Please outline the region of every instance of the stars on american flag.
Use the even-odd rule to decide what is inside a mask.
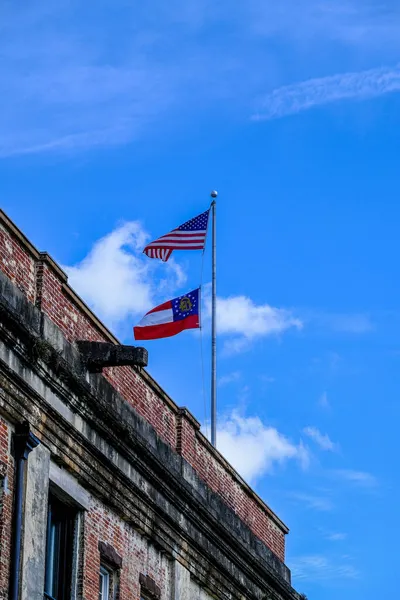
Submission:
[[[183,231],[196,231],[207,230],[209,212],[208,210],[196,217],[191,219],[176,229]]]
[[[202,250],[204,249],[207,232],[207,227],[209,215],[209,209],[196,217],[189,220],[182,225],[152,242],[142,251],[150,258],[157,258],[166,262],[174,250]]]

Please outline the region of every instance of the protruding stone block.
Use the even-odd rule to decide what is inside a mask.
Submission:
[[[142,347],[137,347],[125,345],[116,345],[111,343],[84,341],[76,341],[78,348],[82,357],[82,360],[89,372],[96,373],[100,373],[104,367],[125,366],[133,366],[146,367],[148,363],[148,353],[146,349]]]

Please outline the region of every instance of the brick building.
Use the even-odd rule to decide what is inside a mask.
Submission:
[[[59,600],[195,600],[218,599],[298,600],[299,596],[290,585],[290,572],[284,563],[286,527],[201,433],[199,423],[187,409],[179,407],[140,366],[113,366],[102,369],[89,369],[78,340],[88,340],[117,345],[118,341],[69,286],[66,275],[48,254],[39,252],[0,210],[0,599],[41,600],[45,598]]]

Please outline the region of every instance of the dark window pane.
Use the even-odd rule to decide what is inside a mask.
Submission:
[[[74,535],[76,512],[53,496],[51,494],[49,498],[48,517],[46,561],[45,592],[47,595],[55,600],[69,600],[71,591]]]

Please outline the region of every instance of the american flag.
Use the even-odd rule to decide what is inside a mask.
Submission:
[[[199,250],[204,249],[207,231],[207,227],[209,214],[209,209],[196,217],[191,219],[169,233],[148,244],[143,251],[149,258],[157,258],[167,262],[173,250]]]

